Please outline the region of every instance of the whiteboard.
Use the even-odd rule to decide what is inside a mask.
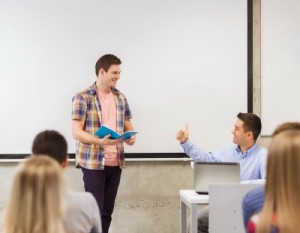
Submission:
[[[75,153],[75,143],[71,131],[71,99],[76,93],[92,84],[96,80],[94,65],[99,57],[107,53],[116,54],[122,61],[121,77],[117,86],[127,97],[133,116],[132,120],[135,130],[139,131],[136,143],[133,147],[126,146],[125,151],[129,153],[170,153],[183,152],[175,138],[176,132],[188,122],[190,129],[190,138],[207,150],[213,150],[231,142],[231,131],[235,122],[237,113],[247,111],[247,1],[235,0],[138,0],[92,0],[86,1],[72,0],[12,0],[8,1],[0,0],[0,26],[1,30],[0,45],[0,79],[1,117],[0,154],[17,154],[30,153],[33,139],[38,132],[47,129],[55,129],[62,133],[67,139],[69,146],[69,153]]]
[[[262,135],[270,135],[277,125],[289,121],[300,121],[300,111],[299,104],[300,94],[299,90],[300,84],[300,15],[299,11],[300,7],[300,1],[294,0],[281,1],[279,0],[262,0],[262,11],[261,47],[262,55],[261,60],[262,88],[262,92],[261,96],[262,100],[261,108],[262,126]]]

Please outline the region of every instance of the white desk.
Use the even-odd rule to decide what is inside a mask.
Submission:
[[[197,214],[196,216],[197,210],[197,205],[200,204],[208,204],[209,199],[208,195],[200,195],[195,192],[195,190],[181,190],[179,191],[180,195],[180,233],[185,233],[186,231],[186,207],[190,207],[190,219],[191,233],[197,233]]]

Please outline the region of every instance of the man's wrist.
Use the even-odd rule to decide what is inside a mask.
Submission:
[[[186,138],[186,140],[181,141],[181,144],[183,144],[187,142],[188,140],[188,138]]]
[[[104,146],[104,139],[100,139],[99,137],[98,144],[100,147],[101,148],[105,147]]]

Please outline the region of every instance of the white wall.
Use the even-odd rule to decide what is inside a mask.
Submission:
[[[300,6],[300,1],[294,0],[281,1],[279,0],[261,0],[262,24],[261,36],[262,42],[261,49],[262,95],[261,113],[263,126],[262,135],[270,135],[278,124],[288,121],[299,121],[300,117],[299,99],[300,99],[299,91],[300,81],[300,16],[299,12]]]
[[[97,59],[105,53],[112,53],[120,57],[123,62],[121,79],[118,86],[127,96],[133,115],[133,124],[139,133],[136,145],[130,148],[126,148],[126,152],[153,153],[182,151],[175,139],[175,135],[178,129],[189,123],[192,138],[208,150],[216,149],[231,140],[230,132],[233,126],[237,112],[247,112],[247,2],[238,0],[214,0],[208,1],[200,0],[150,0],[112,0],[108,1],[100,0],[83,1],[57,0],[48,1],[26,0],[14,0],[8,1],[0,0],[0,26],[1,30],[0,45],[0,79],[1,117],[0,154],[8,154],[29,153],[33,137],[40,131],[46,129],[56,129],[63,133],[69,141],[69,153],[74,153],[74,141],[71,135],[71,99],[74,94],[95,81],[94,66]]]

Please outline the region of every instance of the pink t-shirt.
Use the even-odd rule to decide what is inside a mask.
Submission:
[[[108,93],[100,93],[99,91],[98,96],[100,100],[102,116],[102,124],[116,131],[116,122],[117,118],[116,113],[116,106],[113,94],[112,92]],[[115,145],[111,146],[109,145],[104,147],[105,158],[104,165],[107,166],[119,166],[117,154],[117,149]]]

